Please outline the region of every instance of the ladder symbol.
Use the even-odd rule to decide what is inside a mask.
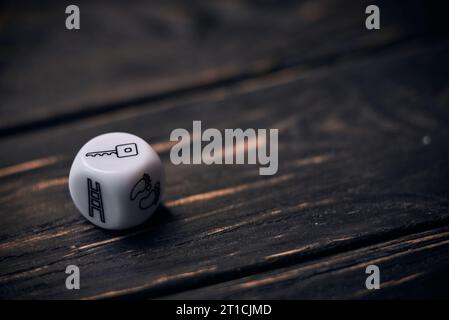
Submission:
[[[101,191],[101,187],[99,183],[95,181],[95,189],[93,188],[92,181],[89,177],[87,180],[88,185],[89,217],[93,217],[95,212],[98,212],[100,216],[100,220],[104,223],[105,223],[105,218],[102,200]]]

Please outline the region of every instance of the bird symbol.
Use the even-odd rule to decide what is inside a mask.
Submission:
[[[157,205],[160,195],[160,182],[156,182],[153,188],[151,179],[149,175],[145,173],[137,182],[133,187],[131,191],[130,196],[131,201],[133,201],[140,197],[139,204],[139,208],[143,210],[147,209],[154,205]]]

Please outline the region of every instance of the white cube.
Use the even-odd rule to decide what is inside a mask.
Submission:
[[[149,218],[154,212],[161,201],[165,186],[165,176],[161,160],[149,144],[142,139],[129,133],[115,132],[97,136],[86,143],[78,153],[73,162],[69,177],[69,188],[71,196],[76,206],[83,216],[95,225],[107,229],[126,229],[140,224]]]

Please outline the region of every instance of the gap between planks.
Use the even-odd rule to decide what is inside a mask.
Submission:
[[[347,61],[349,57],[353,60],[357,58],[364,57],[371,54],[381,52],[387,49],[415,40],[417,37],[409,35],[403,36],[393,28],[384,34],[386,39],[377,39],[372,43],[365,43],[366,47],[358,48],[330,54],[315,59],[284,62],[267,59],[262,62],[260,61],[250,66],[243,72],[232,74],[208,83],[197,83],[190,86],[183,87],[154,94],[145,95],[113,102],[108,104],[102,104],[94,105],[81,111],[75,111],[52,116],[46,119],[24,122],[20,124],[0,128],[0,139],[11,136],[23,134],[47,128],[74,122],[103,114],[125,109],[131,107],[140,107],[145,104],[183,97],[194,94],[239,84],[248,80],[254,80],[282,72],[294,68],[299,68],[302,72],[335,64],[341,61]]]
[[[178,275],[165,276],[153,282],[125,289],[110,291],[84,298],[85,300],[100,299],[145,299],[162,298],[167,296],[243,278],[305,263],[312,263],[316,260],[374,246],[386,244],[393,242],[403,242],[410,245],[414,245],[424,243],[422,247],[415,250],[426,250],[449,243],[448,236],[448,218],[438,223],[426,223],[417,225],[408,229],[387,231],[380,235],[375,235],[359,238],[348,238],[331,242],[324,247],[317,244],[309,246],[309,251],[305,250],[293,251],[275,258],[267,257],[264,263],[240,267],[236,270],[230,270],[217,273],[212,265],[209,269],[205,267],[198,270],[188,271]],[[374,259],[376,263],[387,258]],[[425,244],[428,240],[431,244]],[[369,264],[374,262],[370,260]],[[395,253],[400,255],[403,253]]]

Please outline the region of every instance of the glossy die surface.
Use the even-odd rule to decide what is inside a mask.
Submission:
[[[77,208],[86,219],[98,226],[107,229],[126,229],[142,223],[152,215],[158,206],[164,193],[165,181],[163,168],[160,158],[147,142],[137,136],[127,133],[115,132],[97,136],[86,143],[77,154],[71,168],[69,178],[69,187],[71,196]]]

